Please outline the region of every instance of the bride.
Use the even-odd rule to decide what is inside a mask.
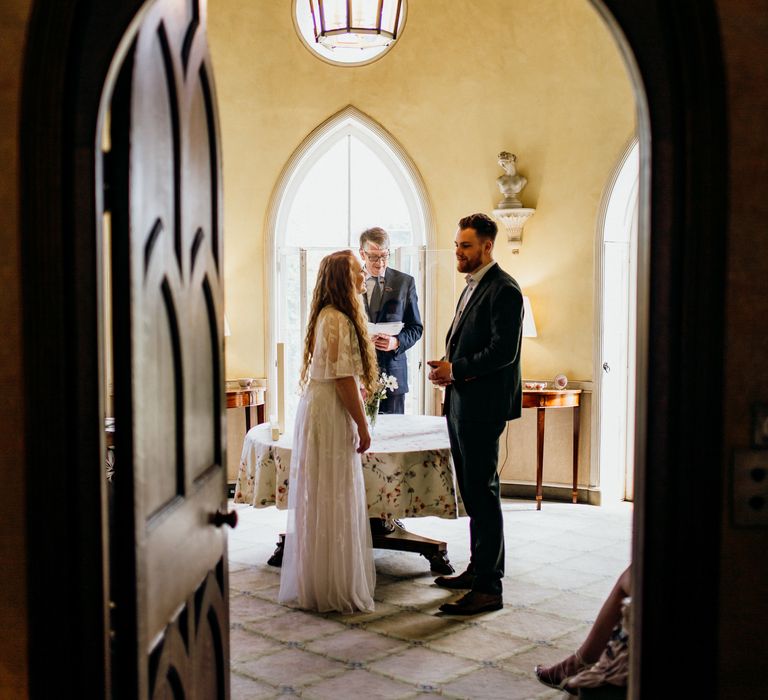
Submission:
[[[288,523],[278,600],[282,603],[294,603],[307,610],[348,612],[373,610],[375,574],[364,484],[360,454],[369,448],[371,441],[358,383],[371,393],[376,379],[377,365],[359,295],[365,288],[365,278],[359,262],[350,251],[339,251],[326,256],[320,263],[306,334],[300,386],[304,389],[296,416],[290,473]]]

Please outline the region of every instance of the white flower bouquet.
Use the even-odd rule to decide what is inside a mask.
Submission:
[[[395,391],[398,387],[398,383],[395,377],[382,372],[377,381],[374,391],[366,397],[365,404],[365,412],[371,426],[375,423],[381,401],[386,398],[388,391]]]

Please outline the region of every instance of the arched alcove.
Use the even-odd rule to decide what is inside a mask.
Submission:
[[[330,252],[343,248],[358,249],[360,233],[367,227],[381,226],[391,235],[392,266],[415,276],[426,327],[430,327],[432,295],[424,280],[424,251],[433,245],[434,233],[430,203],[423,180],[415,164],[399,142],[380,124],[351,104],[323,122],[306,137],[285,164],[270,199],[267,221],[267,275],[269,332],[267,352],[271,386],[277,386],[276,343],[285,342],[285,377],[298,377],[302,349],[300,343],[285,341],[303,337],[308,307],[320,258]],[[424,406],[422,341],[408,355],[412,389],[409,393],[409,412],[422,412]],[[286,411],[289,419],[297,402],[294,382],[287,382],[285,391]],[[269,412],[275,414],[275,392],[271,392]]]

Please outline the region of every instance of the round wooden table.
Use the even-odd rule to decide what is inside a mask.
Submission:
[[[429,560],[431,570],[441,575],[455,572],[447,557],[447,546],[444,541],[434,540],[408,531],[399,523],[400,518],[435,516],[454,519],[463,513],[456,486],[446,423],[443,417],[383,414],[378,416],[370,449],[361,456],[369,518],[382,519],[395,524],[391,531],[372,530],[374,548],[416,552]],[[278,509],[287,508],[291,454],[293,441],[291,427],[277,440],[272,440],[268,424],[251,428],[245,437],[234,498],[235,503],[248,503],[256,508],[276,505]],[[280,535],[277,549],[268,562],[274,565],[281,564],[284,536]]]

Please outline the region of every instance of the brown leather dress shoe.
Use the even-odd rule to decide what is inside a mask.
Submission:
[[[446,603],[440,606],[439,610],[447,614],[464,615],[472,615],[501,609],[503,607],[502,596],[499,594],[493,594],[474,591],[470,591],[455,603]]]
[[[475,579],[475,575],[465,571],[459,575],[451,577],[443,576],[438,577],[433,581],[436,585],[444,588],[455,589],[471,589]]]

